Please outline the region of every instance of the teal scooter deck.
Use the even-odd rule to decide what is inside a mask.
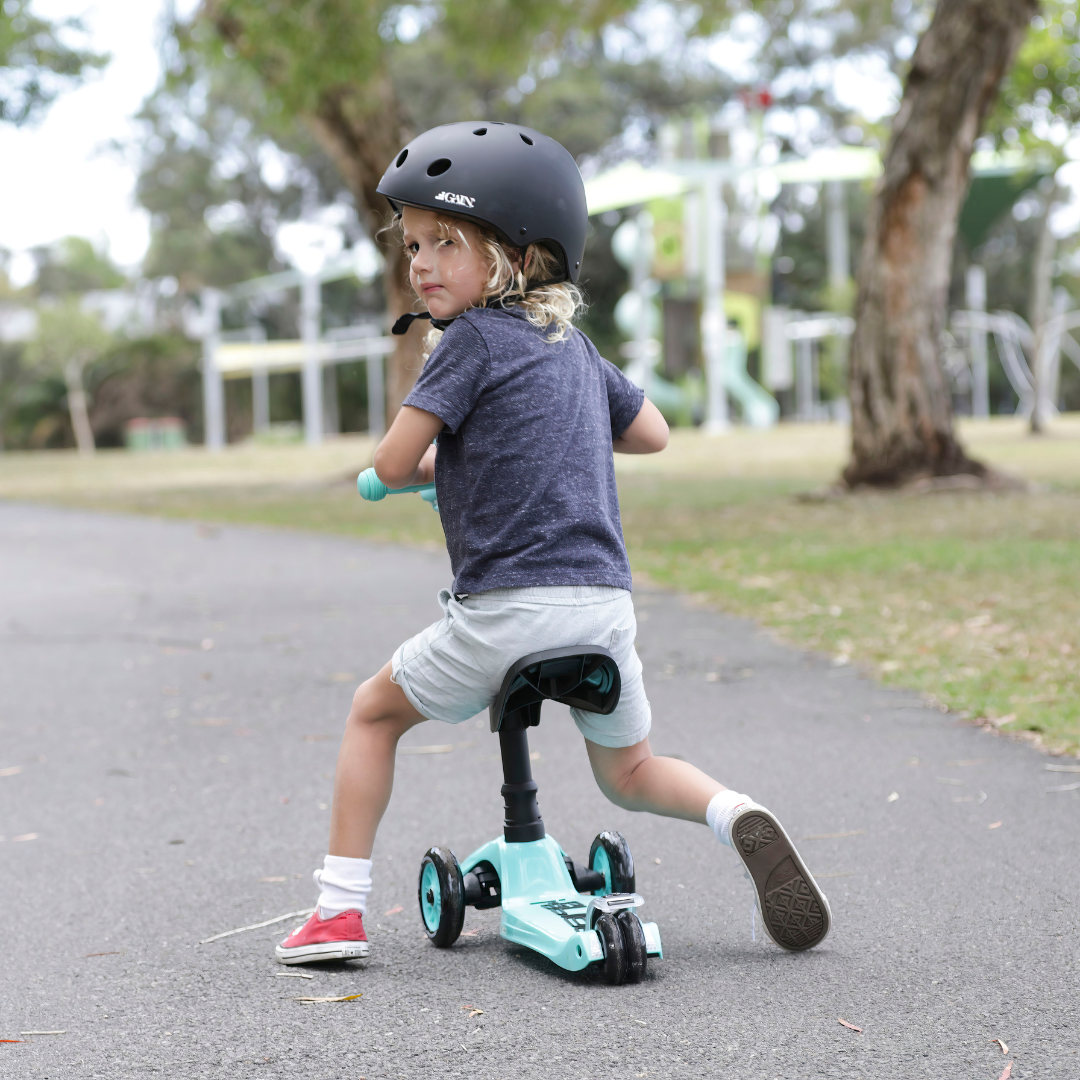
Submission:
[[[467,873],[483,862],[490,863],[498,875],[501,888],[501,912],[500,935],[506,939],[536,951],[566,970],[577,971],[603,959],[603,949],[597,932],[589,927],[589,905],[598,898],[577,891],[567,869],[563,849],[550,835],[540,840],[510,844],[500,837],[482,846],[461,863],[462,874]],[[663,956],[659,930],[654,922],[642,922],[647,954],[658,958]]]

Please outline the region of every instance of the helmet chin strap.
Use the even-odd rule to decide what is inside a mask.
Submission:
[[[415,320],[429,320],[435,329],[444,330],[457,318],[443,319],[434,318],[429,312],[402,314],[395,322],[391,330],[392,335],[399,336],[405,335]],[[505,308],[514,304],[510,296],[506,298],[488,298],[482,306],[486,308]],[[535,289],[563,282],[567,279],[563,277],[530,284],[529,290]],[[510,294],[519,298],[521,294]]]

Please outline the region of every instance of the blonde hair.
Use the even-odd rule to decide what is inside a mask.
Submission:
[[[565,340],[573,330],[573,320],[586,309],[584,292],[575,284],[565,281],[549,284],[550,279],[563,271],[561,261],[552,250],[540,243],[529,244],[522,258],[519,249],[507,243],[492,230],[470,221],[478,235],[479,256],[484,260],[488,273],[478,306],[490,305],[490,301],[520,308],[531,325],[542,330],[555,326],[545,339],[550,343]],[[463,219],[447,214],[438,214],[437,219],[441,234],[448,238],[452,232],[468,247],[472,248],[460,226]],[[427,359],[441,338],[443,331],[432,327],[424,338],[423,359]],[[400,237],[402,229],[401,217],[397,217],[390,226]],[[520,258],[519,270],[514,269],[514,258]]]

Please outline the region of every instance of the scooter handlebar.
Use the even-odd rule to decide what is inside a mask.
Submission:
[[[378,477],[374,468],[368,468],[359,474],[357,480],[357,490],[362,498],[369,501],[380,501],[389,494],[422,493],[422,497],[426,497],[426,493],[431,492],[431,498],[426,499],[431,502],[434,497],[434,484],[416,485],[393,489],[387,487]]]

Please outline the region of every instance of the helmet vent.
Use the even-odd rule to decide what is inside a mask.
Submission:
[[[446,158],[441,158],[432,162],[427,169],[427,175],[434,177],[442,174],[449,170],[452,164],[451,160]]]
[[[523,133],[519,133],[521,140],[528,145],[534,145],[533,140],[529,137]]]
[[[487,132],[487,127],[482,127],[474,130],[473,133],[474,135],[481,136],[485,135]]]
[[[408,154],[408,149],[403,149],[397,158],[395,164],[396,167],[399,168],[403,165],[407,158]]]

